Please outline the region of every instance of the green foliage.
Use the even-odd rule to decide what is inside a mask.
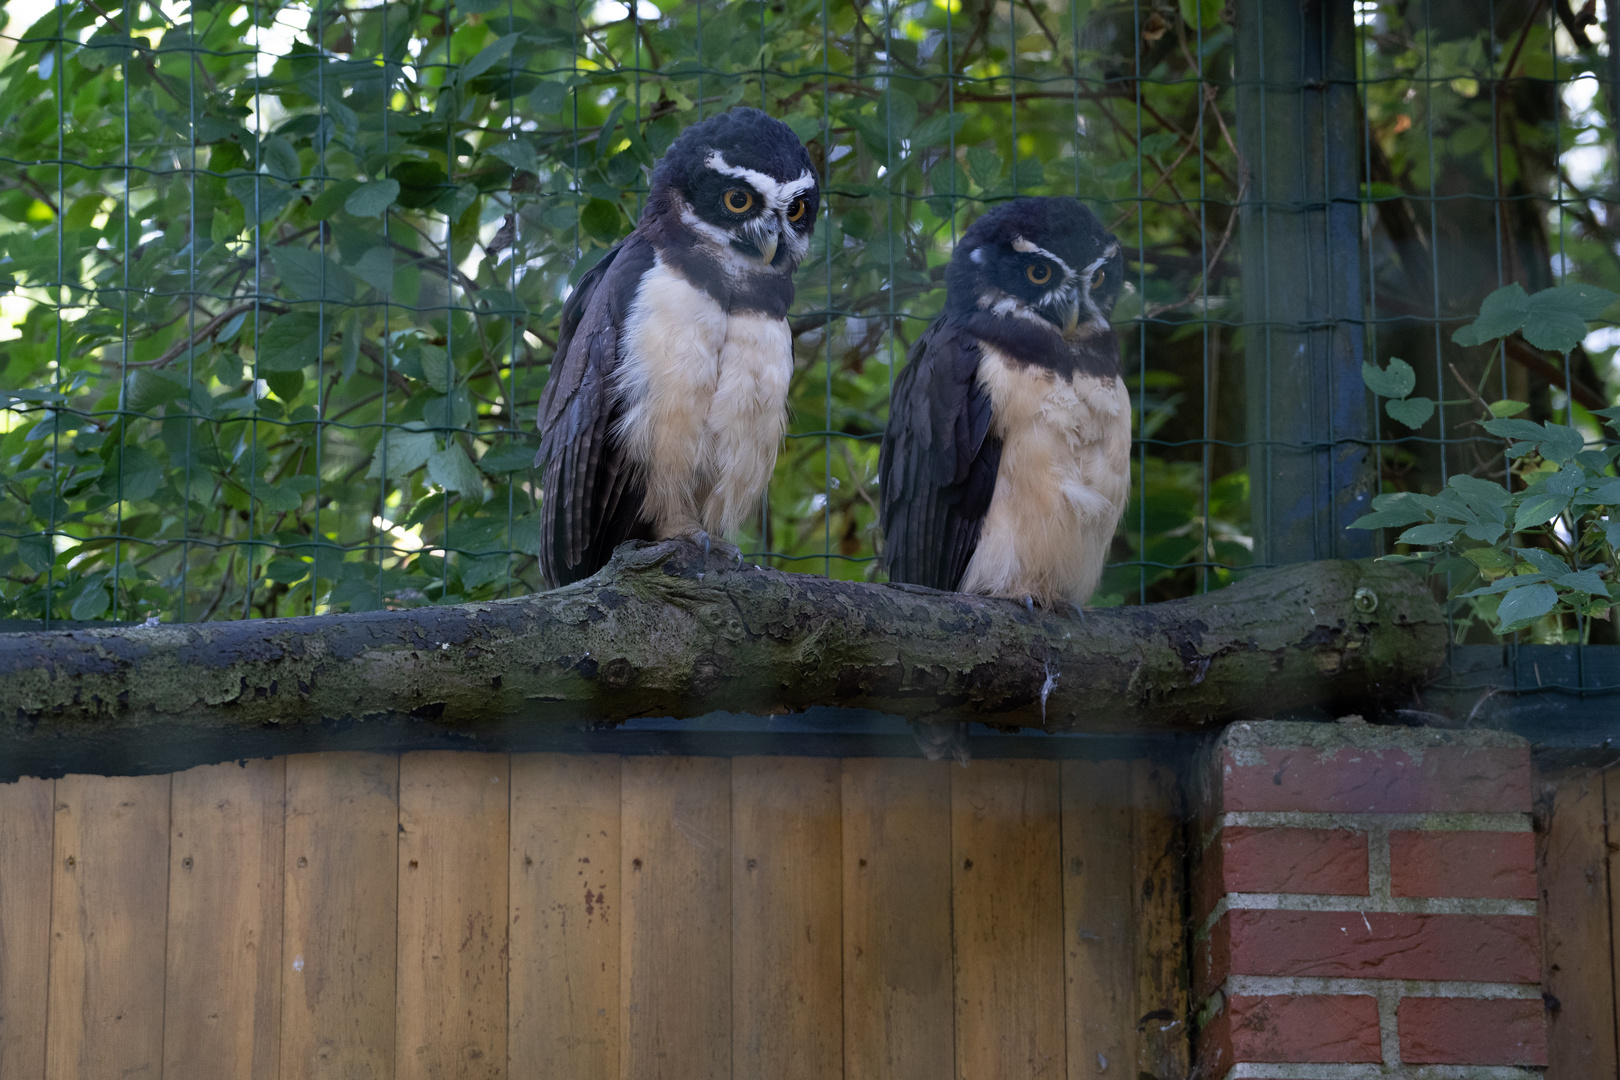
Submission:
[[[1167,443],[1138,458],[1150,527],[1125,526],[1115,556],[1149,561],[1110,578],[1119,597],[1192,588],[1210,560],[1246,562],[1247,513],[1238,473],[1205,509],[1192,420],[1176,406],[1209,350],[1194,333],[1220,305],[1197,262],[1205,226],[1180,203],[1139,199],[1140,191],[1212,189],[1206,227],[1225,228],[1240,171],[1229,135],[1230,88],[1205,96],[1231,65],[1231,34],[1221,0],[1200,0],[1156,16],[1173,32],[1139,37],[1129,7],[917,5],[892,9],[817,0],[669,4],[651,21],[618,6],[524,2],[251,4],[195,0],[194,6],[58,6],[0,46],[0,286],[20,305],[16,337],[0,342],[0,616],[185,620],[280,615],[497,597],[538,587],[534,412],[569,288],[637,219],[651,165],[685,125],[737,103],[759,104],[794,127],[825,174],[826,209],[797,287],[791,434],[746,550],[777,565],[856,577],[874,572],[875,458],[893,372],[942,300],[942,269],[961,230],[987,203],[1019,193],[1083,193],[1133,250],[1135,290],[1119,310],[1132,364],[1175,385],[1137,385],[1138,420]]]
[[[1451,582],[1449,593],[1464,623],[1494,619],[1493,632],[1504,636],[1545,623],[1557,634],[1565,616],[1605,619],[1620,596],[1616,554],[1620,549],[1620,441],[1589,447],[1589,437],[1575,426],[1516,418],[1528,405],[1507,399],[1488,404],[1476,396],[1484,432],[1501,440],[1504,484],[1468,474],[1453,475],[1439,493],[1389,492],[1373,498],[1373,510],[1348,527],[1358,529],[1401,528],[1395,543],[1434,551],[1385,557],[1421,563]],[[1538,347],[1570,350],[1587,335],[1587,321],[1598,318],[1618,297],[1604,289],[1581,285],[1561,286],[1530,295],[1512,284],[1487,296],[1476,321],[1458,330],[1453,339],[1464,345],[1496,344],[1518,332]],[[1363,380],[1398,420],[1402,410],[1419,405],[1425,421],[1435,408],[1430,399],[1409,397],[1417,381],[1410,366],[1394,358],[1386,369],[1364,364]],[[1620,436],[1619,406],[1595,412]]]

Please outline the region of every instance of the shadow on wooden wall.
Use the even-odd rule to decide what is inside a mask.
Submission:
[[[1148,762],[974,761],[970,768],[900,759],[704,758],[432,753],[403,755],[317,754],[134,778],[73,777],[0,786],[0,1076],[13,1080],[113,1077],[302,1078],[482,1077],[827,1079],[1078,1077],[1179,1080],[1188,1073],[1182,808],[1171,769]]]

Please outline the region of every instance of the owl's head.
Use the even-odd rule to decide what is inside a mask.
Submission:
[[[1023,197],[998,205],[984,214],[964,233],[955,250],[947,274],[947,307],[960,312],[983,311],[1002,317],[1044,320],[1068,335],[1085,325],[1104,330],[1123,283],[1123,258],[1119,242],[1083,204],[1069,197]]]
[[[700,240],[719,250],[734,273],[751,273],[766,269],[790,274],[806,254],[819,207],[819,185],[809,154],[790,127],[755,108],[737,107],[688,127],[673,143],[653,171],[648,214],[673,212]]]

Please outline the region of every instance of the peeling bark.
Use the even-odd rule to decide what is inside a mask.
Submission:
[[[1443,616],[1421,580],[1400,569],[1347,561],[1300,564],[1258,574],[1223,590],[1186,600],[1068,615],[1027,611],[1016,603],[904,586],[853,583],[747,567],[733,570],[684,542],[625,545],[601,574],[563,589],[517,599],[402,611],[219,623],[0,635],[0,779],[68,771],[147,772],[242,757],[356,746],[399,749],[459,735],[478,747],[517,745],[538,728],[578,731],[640,717],[694,717],[716,710],[781,715],[819,704],[867,709],[933,722],[973,721],[1059,732],[1137,733],[1198,730],[1240,716],[1271,716],[1308,706],[1350,711],[1413,686],[1444,658]]]

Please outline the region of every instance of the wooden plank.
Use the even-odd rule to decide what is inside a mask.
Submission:
[[[1616,1076],[1617,1060],[1615,1041],[1616,999],[1611,960],[1611,939],[1614,901],[1610,889],[1605,803],[1605,774],[1585,769],[1543,779],[1540,790],[1546,825],[1537,838],[1538,876],[1542,920],[1544,990],[1560,1003],[1548,1013],[1549,1080],[1578,1080]],[[1612,771],[1607,780],[1610,797],[1620,796]]]
[[[276,1076],[279,1068],[280,994],[285,769],[283,759],[257,760],[240,765],[233,763],[199,767],[172,776],[166,981],[164,1000],[164,1080],[226,1080]]]
[[[624,901],[621,935],[621,1029],[620,1075],[627,1080],[720,1080],[731,1075],[731,817],[730,764],[727,759],[635,757],[623,761],[621,878]]]
[[[1066,1072],[1059,771],[1056,761],[986,760],[951,771],[952,888],[955,973],[956,1075],[963,1078],[1056,1078]]]
[[[521,754],[512,758],[509,1062],[512,1075],[579,1080],[617,1080],[619,1074],[620,934],[624,906],[620,884],[621,759],[606,755]]]
[[[842,1073],[843,1035],[841,953],[841,769],[835,758],[741,757],[732,759],[732,993],[733,1065],[737,1080],[827,1080]]]
[[[46,988],[49,966],[54,781],[27,778],[0,786],[0,1076],[10,1080],[39,1080],[44,1075],[46,1036]]]
[[[1063,761],[1061,765],[1062,845],[1068,1080],[1094,1080],[1098,1077],[1134,1080],[1136,1053],[1134,943],[1132,886],[1134,879],[1130,769],[1119,762]]]
[[[842,767],[845,1079],[850,1080],[937,1080],[954,1075],[955,1048],[951,948],[951,763],[895,759],[849,759]]]
[[[281,971],[282,1001],[281,1080],[391,1080],[394,1075],[399,826],[399,759],[391,755],[327,752],[286,758],[285,913]]]
[[[169,877],[169,820],[171,779],[168,775],[114,778],[71,775],[56,781],[46,1076],[52,1080],[161,1075],[166,924]]]
[[[1139,1074],[1161,1077],[1188,1076],[1191,1065],[1189,993],[1185,973],[1187,969],[1184,886],[1185,845],[1179,786],[1172,768],[1143,759],[1131,763],[1132,854],[1135,870],[1132,880],[1132,921],[1136,931],[1134,959],[1136,998],[1133,1011],[1137,1036],[1137,1067]]]
[[[423,751],[403,756],[400,767],[400,841],[396,1074],[402,1080],[504,1078],[507,1074],[507,977],[509,762],[505,755]]]

